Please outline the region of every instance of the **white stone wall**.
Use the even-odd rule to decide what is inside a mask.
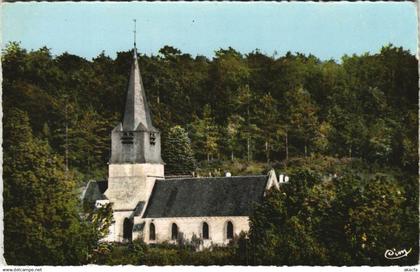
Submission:
[[[185,240],[190,240],[194,234],[198,237],[202,238],[202,230],[203,222],[207,223],[209,227],[209,239],[204,241],[204,246],[207,247],[212,244],[225,245],[230,241],[227,237],[227,223],[228,221],[232,222],[234,235],[239,235],[241,231],[249,232],[249,217],[245,216],[229,216],[225,217],[187,217],[165,218],[146,218],[134,217],[134,224],[138,224],[145,223],[145,225],[142,233],[138,232],[133,232],[133,239],[142,238],[147,243],[161,243],[167,241],[171,242],[172,228],[173,223],[177,224],[179,233],[183,233]],[[150,222],[155,225],[156,240],[152,241],[149,240],[149,232]]]
[[[161,164],[141,163],[143,164],[110,164],[109,167],[109,174],[108,172],[109,177],[116,177],[137,176],[156,176],[163,177],[164,175],[164,166],[165,165]]]
[[[109,231],[108,235],[101,239],[102,242],[111,242],[115,241],[115,222],[114,222],[110,225],[109,230]]]
[[[113,203],[113,210],[133,210],[139,201],[143,201],[147,202],[153,188],[156,178],[164,178],[164,165],[160,164],[109,164],[108,184],[108,188],[105,193],[106,197]]]
[[[123,242],[123,230],[124,222],[125,218],[129,218],[132,214],[132,211],[120,211],[118,212],[114,211],[113,214],[113,222],[111,226],[110,225],[110,230],[108,236],[104,238],[103,237],[103,241],[112,242]]]
[[[123,241],[123,231],[124,219],[131,216],[139,201],[144,201],[146,206],[156,179],[164,177],[164,164],[109,164],[108,184],[108,188],[105,193],[105,195],[112,204],[114,224],[110,227],[110,234],[103,240],[110,241],[115,241],[119,242]]]

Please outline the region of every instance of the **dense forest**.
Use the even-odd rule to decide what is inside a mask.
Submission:
[[[242,264],[356,264],[412,264],[417,262],[418,250],[418,61],[408,50],[390,45],[384,46],[379,53],[345,56],[339,61],[318,59],[314,56],[295,53],[268,56],[258,50],[244,55],[231,48],[217,50],[214,57],[192,56],[170,46],[163,47],[156,56],[139,55],[140,67],[155,126],[161,130],[168,174],[178,174],[187,169],[201,175],[222,175],[226,170],[235,175],[264,173],[272,167],[292,176],[290,184],[280,192],[272,192],[251,218],[251,230],[229,248],[195,253],[171,246],[151,248],[138,242],[121,248],[110,245],[105,249],[98,249],[97,216],[79,217],[78,189],[90,179],[105,179],[110,151],[110,132],[122,118],[132,52],[118,52],[114,60],[103,53],[91,60],[67,53],[54,57],[47,47],[32,51],[25,50],[17,43],[10,43],[2,52],[3,78],[3,120],[5,243],[6,261],[17,264],[79,264],[89,262],[105,263],[164,264],[169,251],[176,257],[170,264]],[[383,254],[387,248],[414,248],[410,256],[397,262],[384,259]],[[186,147],[186,168],[178,168],[174,148],[181,141]]]

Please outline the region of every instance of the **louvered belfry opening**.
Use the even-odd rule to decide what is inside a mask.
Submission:
[[[123,144],[133,144],[134,137],[133,136],[133,132],[123,132],[123,135],[121,136],[121,140]]]

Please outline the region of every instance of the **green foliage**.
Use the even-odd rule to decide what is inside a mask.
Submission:
[[[127,245],[123,245],[118,243],[100,243],[96,249],[92,254],[91,263],[106,265],[121,265],[132,264],[137,265],[142,263],[145,257],[145,253],[147,249],[147,245],[140,241],[133,241],[133,243]]]
[[[319,124],[317,116],[317,109],[312,100],[309,92],[301,88],[297,89],[286,92],[286,99],[288,107],[289,122],[290,132],[295,138],[303,144],[305,158],[308,154],[308,146],[312,144],[317,134],[319,128]]]
[[[191,147],[191,143],[187,133],[181,126],[176,126],[171,128],[168,133],[165,137],[164,144],[162,148],[162,156],[165,163],[165,172],[168,174],[182,175],[183,174],[191,174],[195,169],[195,161],[193,152]]]
[[[99,240],[105,237],[109,234],[109,227],[111,226],[113,218],[112,211],[112,203],[109,203],[105,205],[95,209],[86,211],[88,215],[87,219],[91,224],[92,229],[95,230],[95,234],[97,235],[96,240],[100,241]]]
[[[250,241],[255,250],[255,264],[295,265],[412,265],[417,263],[418,247],[418,232],[414,231],[413,221],[419,221],[413,218],[414,212],[409,216],[406,209],[414,209],[418,203],[418,197],[413,198],[404,187],[410,187],[413,191],[418,191],[418,186],[412,178],[405,177],[403,182],[398,180],[400,173],[391,171],[372,173],[372,169],[356,169],[353,164],[349,164],[342,169],[337,178],[320,175],[316,172],[304,167],[293,168],[289,184],[283,185],[280,191],[273,191],[269,193],[262,205],[258,206],[251,218]],[[413,254],[409,257],[393,261],[384,258],[385,251],[396,247],[409,249],[413,248]],[[407,230],[413,226],[412,232]]]
[[[75,181],[71,172],[65,173],[62,158],[52,152],[47,143],[34,137],[30,128],[28,115],[23,111],[15,109],[7,109],[4,116],[4,129],[5,133],[4,150],[4,170],[3,174],[4,188],[4,223],[5,227],[4,234],[5,258],[8,264],[21,265],[27,264],[40,265],[55,265],[82,264],[87,261],[87,255],[96,242],[91,238],[93,234],[87,223],[79,218],[77,202],[78,198],[75,192]]]
[[[261,139],[265,146],[266,159],[267,163],[270,162],[270,153],[278,148],[279,143],[277,139],[278,128],[279,126],[277,122],[279,113],[278,113],[276,100],[269,94],[265,94],[259,101],[259,107],[255,111],[255,117],[256,123],[260,129],[259,128],[258,135],[262,136],[258,138]]]
[[[207,103],[204,107],[203,117],[200,120],[196,115],[193,122],[191,125],[191,137],[193,140],[193,145],[195,150],[200,151],[196,153],[202,156],[201,159],[205,155],[208,161],[216,155],[217,155],[219,134],[218,135],[218,130],[213,117],[210,106]]]
[[[320,154],[329,156],[361,158],[369,163],[397,165],[406,169],[415,170],[417,166],[417,125],[418,121],[417,102],[417,59],[403,48],[386,45],[379,53],[348,56],[343,56],[342,63],[318,60],[315,56],[289,53],[281,57],[267,56],[257,51],[244,56],[231,48],[218,50],[212,61],[202,56],[193,57],[169,46],[163,47],[158,56],[139,56],[143,79],[155,124],[162,132],[164,145],[170,129],[176,125],[187,128],[193,151],[198,161],[214,159],[241,159],[276,162],[305,155]],[[29,114],[31,127],[35,136],[46,140],[54,151],[62,155],[68,150],[70,168],[81,174],[84,179],[106,177],[105,162],[109,156],[110,131],[121,118],[131,57],[130,52],[119,52],[115,61],[102,53],[91,61],[66,53],[54,58],[47,47],[28,52],[17,43],[10,43],[2,52],[4,84],[3,97],[4,108],[19,108]],[[68,124],[68,144],[65,143],[65,124]]]
[[[148,245],[141,241],[134,241],[129,244],[120,244],[114,243],[102,244],[101,250],[96,251],[95,257],[92,263],[104,265],[117,265],[124,264],[157,266],[172,265],[226,265],[239,264],[235,255],[236,253],[236,248],[232,246],[228,247],[213,247],[209,249],[205,249],[201,251],[197,251],[191,247],[183,245],[183,246],[170,244]]]

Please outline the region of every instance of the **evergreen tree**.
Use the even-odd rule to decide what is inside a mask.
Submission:
[[[271,156],[271,152],[277,149],[278,145],[276,142],[276,138],[279,126],[279,115],[277,107],[277,101],[268,93],[262,97],[259,101],[258,106],[255,110],[255,118],[260,132],[259,134],[261,141],[263,145],[260,146],[260,149],[265,151],[266,162],[269,163]]]
[[[241,153],[241,146],[239,142],[240,142],[241,138],[241,132],[243,128],[245,119],[238,115],[232,115],[228,118],[227,133],[227,144],[231,154],[230,155],[231,160],[234,160],[235,156],[239,156],[240,154],[244,154],[243,152]]]
[[[304,154],[306,158],[308,151],[308,147],[314,140],[316,136],[319,125],[317,114],[317,107],[313,102],[309,93],[305,89],[299,88],[294,91],[290,91],[286,93],[286,98],[288,109],[288,114],[290,119],[290,125],[292,132],[296,138],[301,144],[303,141],[304,150]]]
[[[212,112],[209,104],[204,107],[202,120],[195,116],[194,120],[195,119],[191,125],[192,129],[192,141],[194,149],[199,152],[206,157],[208,162],[213,156],[217,154],[218,150],[218,142],[219,136],[218,129],[215,123],[214,117],[212,116]]]
[[[193,152],[191,147],[191,143],[187,133],[181,126],[175,126],[170,129],[167,136],[164,139],[162,156],[165,163],[165,173],[174,175],[191,174],[195,169],[195,161]]]
[[[239,134],[241,139],[245,140],[246,150],[246,154],[244,154],[248,161],[252,160],[254,151],[254,143],[258,133],[258,128],[253,122],[256,118],[252,118],[253,110],[255,110],[255,97],[249,87],[249,85],[239,86],[238,93],[235,103],[236,109],[236,115],[240,116],[243,121],[242,126],[241,124]]]

